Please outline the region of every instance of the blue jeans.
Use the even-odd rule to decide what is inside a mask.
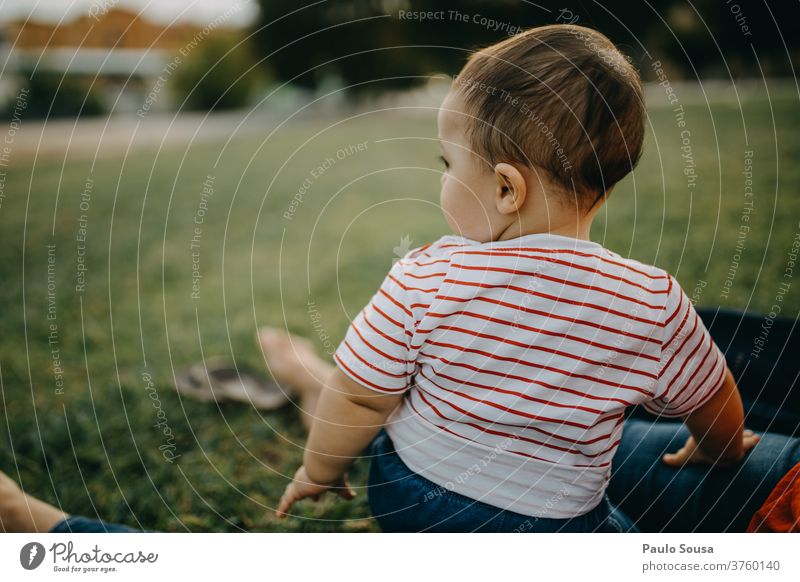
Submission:
[[[462,495],[437,485],[409,469],[396,452],[389,437],[383,429],[371,444],[370,451],[372,457],[369,476],[368,498],[371,512],[384,532],[482,532],[486,533],[565,532],[598,532],[617,533],[635,531],[633,522],[604,498],[598,506],[584,515],[568,519],[558,519],[528,516],[502,509]]]
[[[141,530],[137,530],[124,525],[106,522],[99,520],[78,516],[69,516],[55,525],[49,533],[141,533]]]
[[[722,469],[696,465],[675,469],[669,467],[660,460],[664,453],[677,451],[684,444],[689,432],[682,423],[645,421],[630,417],[625,423],[622,440],[612,464],[612,476],[608,490],[609,497],[622,511],[635,518],[636,527],[643,532],[744,532],[753,514],[764,502],[781,477],[800,461],[800,439],[772,433],[763,433],[758,444],[738,466],[728,469]]]

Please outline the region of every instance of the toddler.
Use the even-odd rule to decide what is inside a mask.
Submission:
[[[284,516],[294,502],[333,489],[345,497],[353,496],[344,476],[351,462],[371,444],[369,504],[384,531],[628,531],[634,527],[605,497],[612,459],[621,437],[626,408],[641,404],[656,415],[684,418],[693,436],[679,452],[665,457],[666,463],[737,463],[756,438],[743,432],[743,410],[737,387],[723,357],[678,283],[665,271],[620,256],[589,240],[592,221],[618,181],[631,172],[640,157],[644,132],[643,92],[637,72],[607,38],[591,29],[568,24],[534,28],[474,54],[459,73],[437,116],[442,158],[441,207],[454,234],[411,252],[394,265],[377,293],[350,326],[316,404],[303,463],[280,501],[277,514]]]

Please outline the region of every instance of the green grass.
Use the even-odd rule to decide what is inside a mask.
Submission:
[[[261,415],[243,406],[213,406],[182,400],[171,391],[172,371],[208,355],[233,355],[237,361],[260,370],[263,366],[252,339],[257,326],[272,323],[315,338],[322,351],[327,347],[314,331],[308,301],[315,303],[314,324],[336,344],[350,319],[370,297],[390,267],[395,246],[407,235],[417,245],[441,236],[446,226],[436,207],[438,191],[434,114],[411,116],[377,113],[346,120],[309,120],[286,125],[268,141],[239,137],[222,150],[223,143],[105,158],[94,163],[81,156],[15,161],[8,173],[0,219],[0,305],[3,413],[0,417],[0,468],[22,481],[26,490],[75,512],[165,531],[375,531],[363,491],[352,504],[332,500],[296,506],[307,519],[276,520],[270,511],[300,459],[303,436],[295,409]],[[706,282],[698,302],[766,312],[773,306],[800,215],[800,117],[796,100],[746,102],[743,112],[729,105],[687,107],[686,117],[699,179],[693,194],[686,188],[679,130],[669,109],[654,109],[644,157],[634,176],[620,184],[593,231],[593,238],[618,252],[671,270],[690,294],[699,281]],[[721,295],[735,253],[744,200],[744,150],[753,150],[754,208],[745,245],[729,296]],[[56,393],[49,342],[47,244],[56,245],[55,285],[58,343],[64,374],[63,394]],[[209,173],[215,177],[200,243],[201,298],[192,300],[192,257],[189,245],[204,181]],[[283,216],[310,171],[345,145],[367,141],[367,149],[338,161],[313,181],[290,221]],[[161,408],[174,437],[178,461],[166,463],[159,449],[166,439],[155,427],[157,411],[141,375],[151,373]],[[78,294],[75,287],[78,217],[87,214],[86,289]],[[782,303],[783,314],[796,317],[800,301],[792,288]],[[78,204],[88,176],[93,178],[90,209],[83,213]],[[358,462],[352,474],[356,485],[365,484],[366,463]]]

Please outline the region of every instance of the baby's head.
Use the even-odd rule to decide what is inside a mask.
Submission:
[[[570,25],[551,25],[532,29],[473,54],[454,82],[438,113],[439,137],[446,168],[442,180],[441,205],[448,221],[455,233],[483,242],[508,239],[535,232],[545,232],[588,237],[588,225],[616,183],[634,169],[641,153],[644,130],[644,103],[638,72],[605,36],[591,29]]]

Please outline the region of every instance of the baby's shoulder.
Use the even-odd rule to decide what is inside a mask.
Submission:
[[[422,257],[437,258],[444,258],[448,257],[455,252],[462,250],[470,246],[465,240],[459,237],[451,235],[446,235],[437,240],[419,247],[411,250],[405,257],[414,259]]]
[[[640,283],[657,292],[668,293],[672,288],[678,285],[674,278],[665,270],[659,267],[630,258],[623,256],[604,247],[602,247],[602,253],[612,265],[616,264],[619,268],[630,276],[636,277]]]

